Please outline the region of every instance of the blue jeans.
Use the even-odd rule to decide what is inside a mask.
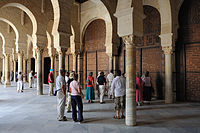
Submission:
[[[71,96],[72,111],[72,117],[73,121],[77,121],[77,111],[76,106],[78,106],[78,121],[81,122],[83,121],[83,107],[82,100],[81,96]]]

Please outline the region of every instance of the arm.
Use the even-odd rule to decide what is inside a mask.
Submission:
[[[111,95],[112,95],[114,91],[115,86],[114,81],[115,83],[114,79],[111,85],[110,94]]]

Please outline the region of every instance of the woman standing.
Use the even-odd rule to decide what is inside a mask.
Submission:
[[[72,118],[74,122],[77,122],[77,109],[76,109],[78,105],[78,122],[83,122],[83,105],[81,95],[82,94],[80,85],[78,81],[77,82],[78,78],[78,74],[75,74],[74,79],[70,84],[71,92],[71,96],[72,112]]]
[[[86,100],[88,100],[88,103],[93,103],[92,99],[93,100],[95,100],[94,86],[93,88],[94,84],[93,72],[90,72],[88,77],[87,78],[86,85],[87,83],[86,92]]]
[[[149,75],[149,71],[148,70],[145,74],[145,77],[142,79],[144,83],[144,93],[143,100],[146,101],[151,101],[152,91],[152,86],[151,79]]]
[[[142,92],[143,94],[142,85],[142,80],[139,75],[139,73],[136,73],[136,99],[137,105],[141,106],[139,105],[141,105],[143,101],[143,97],[141,96],[143,96]]]

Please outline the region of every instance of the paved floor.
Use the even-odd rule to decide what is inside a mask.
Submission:
[[[151,105],[145,105],[137,108],[137,126],[133,127],[128,127],[124,125],[124,119],[116,120],[111,117],[114,115],[113,107],[114,108],[112,101],[107,100],[105,104],[99,104],[98,99],[94,104],[89,104],[84,100],[84,115],[85,123],[81,124],[73,123],[71,117],[71,113],[66,113],[68,121],[64,122],[60,122],[56,120],[56,97],[47,95],[48,90],[47,87],[49,86],[44,86],[44,91],[45,95],[40,96],[36,96],[36,88],[31,89],[26,87],[24,93],[17,93],[16,88],[13,83],[11,87],[5,88],[0,84],[0,133],[67,133],[138,133],[181,133],[200,133],[200,103],[181,103],[165,105],[162,101],[153,102]]]

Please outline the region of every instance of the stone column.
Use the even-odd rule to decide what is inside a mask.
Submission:
[[[10,55],[9,54],[5,54],[5,81],[4,88],[6,88],[6,87],[11,85],[10,80]]]
[[[75,54],[73,54],[73,72],[74,70],[76,74],[77,71],[77,55]]]
[[[113,56],[113,71],[114,75],[116,75],[117,67],[117,63],[118,65],[117,60],[118,57],[117,56]]]
[[[5,81],[5,56],[3,56],[3,61],[2,66],[3,64],[2,68],[3,66],[2,73],[2,80]]]
[[[14,82],[16,82],[16,60],[13,60],[14,65],[13,69],[14,73]]]
[[[23,54],[19,52],[18,55],[18,73],[21,72],[22,72],[23,68]]]
[[[81,84],[82,84],[82,80],[81,79],[83,78],[81,78],[83,75],[83,69],[82,71],[83,65],[83,56],[82,58],[80,54],[78,54],[78,69],[77,67],[78,71],[78,74],[79,78],[78,79],[80,83]]]
[[[42,55],[43,49],[39,48],[36,49],[37,55],[37,95],[43,95],[43,90],[42,75]]]
[[[166,47],[162,47],[163,52],[164,50],[165,58],[165,103],[168,104],[173,103],[173,86],[172,82],[173,84],[172,79],[172,52],[173,54],[172,46],[164,46]]]
[[[60,72],[60,69],[65,69],[65,49],[60,50],[58,51],[59,55],[59,70]],[[59,74],[60,74],[61,73],[59,73]]]
[[[125,121],[126,125],[131,126],[137,125],[136,124],[136,47],[133,41],[133,35],[128,35],[130,36],[125,36],[124,35],[123,40],[126,45],[126,119]]]
[[[23,82],[27,82],[27,73],[26,68],[27,70],[26,65],[26,60],[24,58],[23,63],[23,71],[24,77],[23,78]]]
[[[113,69],[112,60],[113,60],[112,56],[113,55],[109,56],[109,72]]]
[[[51,62],[51,69],[54,69],[54,57],[53,55],[50,56]],[[56,70],[54,70],[54,71],[55,71]]]

